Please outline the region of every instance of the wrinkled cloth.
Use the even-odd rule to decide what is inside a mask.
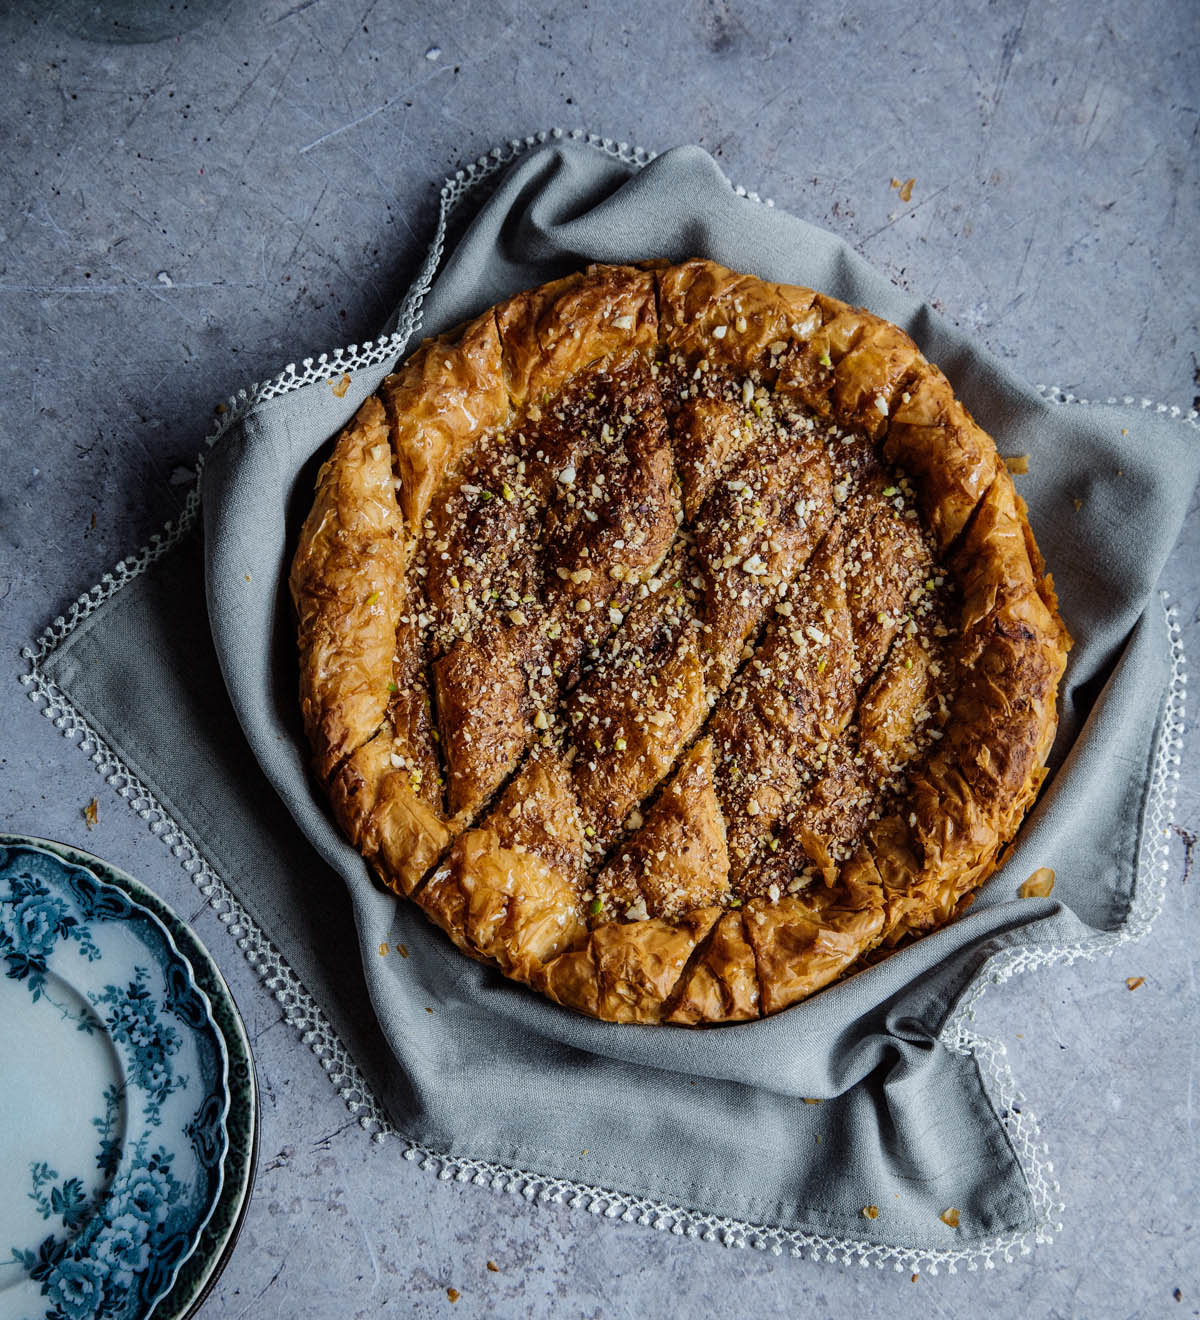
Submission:
[[[944,1025],[989,958],[1014,947],[1066,949],[1121,929],[1138,897],[1139,853],[1171,665],[1166,626],[1154,585],[1178,533],[1200,466],[1195,430],[1146,410],[1049,402],[826,231],[736,194],[713,160],[694,146],[669,151],[642,169],[565,141],[522,153],[481,203],[422,301],[420,337],[439,333],[509,295],[592,262],[704,256],[772,280],[809,285],[904,326],[1005,454],[1029,453],[1029,475],[1016,477],[1075,642],[1060,695],[1061,720],[1047,785],[1008,856],[964,918],[806,1002],[767,1020],[701,1031],[602,1024],[557,1007],[461,955],[413,906],[383,890],[334,825],[310,776],[298,711],[295,636],[285,578],[328,442],[403,354],[356,372],[342,399],[323,381],[257,403],[217,444],[204,467],[203,546],[194,537],[114,596],[48,658],[46,671],[170,810],[318,1002],[400,1132],[434,1150],[753,1224],[921,1248],[954,1248],[1032,1229],[1041,1213],[1009,1125],[990,1097],[981,1060],[940,1040]],[[1044,865],[1058,877],[1050,898],[1019,899],[1019,884]],[[961,1211],[957,1230],[938,1219],[950,1205]]]

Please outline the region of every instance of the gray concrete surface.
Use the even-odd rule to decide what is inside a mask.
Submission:
[[[842,234],[891,277],[930,299],[1026,377],[1094,397],[1129,391],[1189,407],[1200,388],[1196,249],[1200,233],[1200,8],[1189,0],[839,4],[696,0],[683,3],[390,5],[384,0],[194,0],[151,6],[130,0],[62,0],[0,9],[0,601],[0,823],[92,848],[141,877],[191,919],[230,979],[252,1033],[263,1091],[262,1160],[244,1234],[202,1317],[472,1315],[1177,1316],[1200,1315],[1196,1066],[1200,876],[1185,877],[1185,842],[1200,832],[1200,731],[1190,718],[1165,910],[1151,939],[1096,964],[1039,973],[988,996],[980,1026],[1002,1039],[1050,1145],[1067,1205],[1063,1234],[1031,1256],[993,1273],[919,1278],[733,1251],[436,1179],[366,1138],[178,865],[80,755],[40,718],[16,682],[19,645],[179,508],[187,468],[220,397],[296,357],[371,335],[404,289],[430,230],[436,182],[458,162],[511,135],[574,124],[653,148],[698,140],[737,181]],[[1163,582],[1179,602],[1192,655],[1200,655],[1200,506],[1196,505]],[[89,833],[80,810],[95,794],[101,820]],[[888,185],[915,177],[910,202]]]

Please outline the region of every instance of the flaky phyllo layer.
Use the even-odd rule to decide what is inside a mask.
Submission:
[[[340,825],[389,887],[415,900],[461,949],[574,1009],[610,1020],[694,1024],[755,1018],[791,1005],[874,955],[951,920],[994,866],[1042,783],[1069,640],[1020,501],[992,443],[905,334],[889,323],[824,296],[694,261],[677,266],[599,267],[520,295],[421,349],[359,410],[321,471],[290,576],[299,622],[302,707],[318,775]]]

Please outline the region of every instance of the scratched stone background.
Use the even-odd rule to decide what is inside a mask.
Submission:
[[[40,718],[17,683],[19,646],[179,509],[190,466],[219,398],[307,353],[371,337],[406,286],[432,227],[437,181],[457,163],[514,134],[575,125],[657,149],[696,140],[740,183],[839,233],[892,278],[927,298],[1027,378],[1093,397],[1126,392],[1189,407],[1200,390],[1197,267],[1200,233],[1200,8],[1193,0],[1036,4],[1024,0],[778,4],[756,0],[537,4],[498,0],[421,6],[374,0],[196,0],[151,6],[127,0],[47,0],[0,6],[0,601],[0,824],[90,847],[138,875],[191,919],[230,979],[253,1037],[262,1089],[262,1155],[241,1242],[201,1317],[445,1315],[458,1288],[456,1314],[513,1316],[788,1315],[1200,1316],[1196,1067],[1200,877],[1185,878],[1185,847],[1200,829],[1200,733],[1189,719],[1165,910],[1151,939],[1096,964],[1041,972],[987,996],[980,1027],[1002,1039],[1050,1145],[1068,1209],[1057,1241],[996,1272],[919,1278],[718,1247],[435,1179],[364,1135],[178,865],[80,755]],[[1200,507],[1197,503],[1166,573],[1193,655],[1200,655]],[[80,810],[95,794],[101,819],[89,833]],[[903,202],[891,179],[916,181]]]

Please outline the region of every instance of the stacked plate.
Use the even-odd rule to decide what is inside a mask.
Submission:
[[[147,1320],[179,1320],[196,1310],[230,1253],[250,1195],[257,1134],[257,1095],[249,1044],[228,987],[200,942],[181,919],[135,880],[89,854],[42,840],[0,834],[0,1300],[0,1320]]]

